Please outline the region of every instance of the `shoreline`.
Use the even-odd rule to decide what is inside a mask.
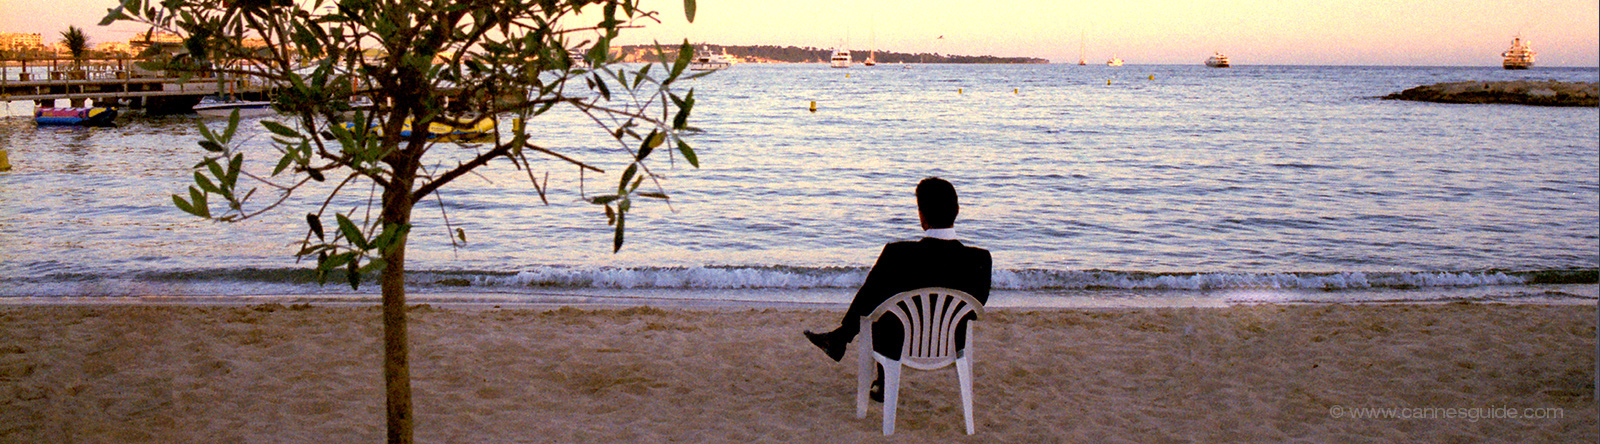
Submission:
[[[1573,305],[1593,305],[1600,300],[1600,284],[1526,284],[1498,286],[1350,289],[1337,290],[1252,288],[1207,290],[1099,289],[1020,290],[994,289],[988,307],[1012,310],[1053,309],[1187,308],[1217,308],[1258,305],[1411,304],[1423,305],[1459,302],[1568,306]],[[509,307],[540,308],[570,306],[583,309],[645,307],[663,308],[784,309],[836,309],[848,305],[856,288],[726,289],[535,288],[531,290],[412,288],[407,291],[407,304],[463,308],[492,308]],[[137,305],[242,306],[273,303],[285,305],[302,304],[353,306],[377,305],[382,299],[375,288],[367,292],[276,292],[269,288],[242,289],[226,287],[197,291],[166,291],[152,286],[153,294],[97,295],[32,295],[0,296],[0,307],[18,306]]]
[[[1212,308],[994,309],[976,326],[976,436],[963,435],[954,371],[908,372],[903,387],[896,440],[988,442],[1179,442],[1341,441],[1353,439],[1497,442],[1594,442],[1595,307],[1455,303],[1379,305],[1261,305]],[[451,309],[417,305],[409,311],[417,439],[429,442],[500,442],[530,439],[553,442],[881,442],[879,405],[873,403],[865,420],[853,417],[854,349],[839,364],[827,359],[798,333],[835,324],[842,309]],[[0,306],[0,442],[374,442],[383,436],[379,310],[374,306],[264,305],[245,306]],[[1392,409],[1479,410],[1475,417],[1352,418],[1355,411]],[[1543,413],[1545,418],[1507,418],[1480,414],[1496,407]]]

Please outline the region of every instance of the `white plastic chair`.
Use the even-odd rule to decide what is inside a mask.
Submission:
[[[857,418],[865,418],[867,408],[869,387],[874,378],[873,361],[882,364],[885,376],[882,429],[885,436],[894,434],[901,370],[901,365],[924,370],[934,370],[954,363],[958,374],[967,434],[974,434],[972,394],[972,358],[976,319],[967,323],[965,343],[956,345],[956,331],[960,320],[969,314],[982,315],[984,307],[976,298],[962,291],[939,287],[930,287],[900,293],[885,301],[868,316],[862,317],[858,348],[859,363],[857,400]],[[872,324],[886,313],[893,313],[901,322],[905,330],[900,360],[892,360],[873,350]]]

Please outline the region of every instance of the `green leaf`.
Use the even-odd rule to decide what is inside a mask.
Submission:
[[[388,248],[398,239],[405,235],[409,230],[409,224],[386,224],[384,229],[376,239],[371,243],[373,248],[381,251]],[[464,242],[464,236],[458,228],[458,234],[462,234]]]
[[[380,258],[374,258],[365,265],[361,267],[360,272],[362,275],[381,271],[386,265],[386,261]]]
[[[316,275],[320,286],[326,284],[326,271],[330,268],[323,266],[330,261],[326,251],[318,252],[318,254]]]
[[[608,87],[603,79],[602,79],[597,75],[594,76],[593,84],[598,87],[601,94],[604,99],[609,101],[611,98],[611,94]]]
[[[301,134],[296,131],[276,122],[268,120],[262,120],[261,122],[267,129],[275,134],[286,137],[295,138],[304,138]]]
[[[625,213],[619,212],[616,218],[616,225],[613,242],[614,244],[614,253],[619,252],[624,242]]]
[[[618,194],[626,194],[626,187],[629,182],[637,172],[638,164],[631,164],[624,172],[619,183]]]
[[[196,123],[202,136],[206,140],[215,142],[219,142],[217,135],[211,131],[203,122]]]
[[[193,214],[207,219],[211,218],[206,200],[205,195],[201,193],[199,189],[191,186],[189,189],[190,197],[190,201],[193,205]]]
[[[679,110],[674,117],[673,129],[677,130],[681,130],[687,127],[687,123],[689,115],[693,107],[695,101],[693,96],[694,90],[690,89],[685,98],[680,98],[675,95],[670,96]]]
[[[315,169],[307,169],[306,171],[309,176],[314,180],[320,182],[325,181],[325,177],[321,173],[321,172]]]
[[[353,258],[354,253],[342,253],[323,257],[319,255],[319,269],[326,270],[331,270],[344,265]]]
[[[226,177],[226,173],[218,162],[214,159],[208,158],[203,162],[212,176],[221,179]]]
[[[636,161],[642,160],[652,153],[654,149],[662,143],[666,135],[657,131],[659,130],[653,130],[641,144],[636,155]]]
[[[693,49],[689,42],[685,39],[679,49],[677,58],[669,74],[667,81],[669,83],[679,77],[683,71],[688,65],[692,59],[693,55]]]
[[[199,145],[203,148],[208,151],[215,152],[221,152],[226,151],[224,147],[216,142],[208,140],[199,140]]]
[[[173,194],[172,197],[174,204],[181,210],[187,213],[197,216],[204,217],[201,213],[197,212],[192,205],[177,194]]]
[[[119,6],[115,8],[108,9],[108,13],[97,26],[107,26],[119,20],[132,20],[124,11],[124,6]]]
[[[194,173],[194,179],[197,185],[203,190],[210,193],[216,193],[220,194],[221,190],[208,178],[203,175],[199,172]]]
[[[230,161],[226,177],[224,178],[224,182],[227,187],[230,188],[234,187],[237,182],[237,177],[242,169],[243,155],[242,153],[237,153]]]
[[[637,90],[640,84],[643,80],[647,78],[647,74],[650,68],[655,65],[650,64],[646,64],[635,76],[632,83],[631,89]]]
[[[609,204],[621,197],[617,195],[605,195],[603,196],[598,196],[590,199],[590,203],[601,205]]]
[[[361,280],[361,276],[359,264],[359,259],[353,259],[348,263],[347,274],[348,282],[353,290],[359,290]]]
[[[220,139],[230,142],[238,126],[240,115],[239,109],[234,109],[230,114],[228,125]]]
[[[286,169],[293,161],[295,159],[292,151],[285,151],[279,162],[275,167],[271,175],[276,176]]]
[[[337,221],[341,234],[353,245],[362,250],[369,250],[370,248],[366,240],[357,226],[347,217],[343,214],[336,214]]]
[[[693,167],[698,168],[699,166],[697,158],[694,152],[686,142],[679,138],[679,151],[684,157]]]
[[[695,0],[684,0],[684,4],[685,16],[688,22],[692,23],[695,19],[696,11],[696,4]]]
[[[670,198],[666,194],[653,192],[646,192],[644,193],[638,193],[639,196],[666,200]]]
[[[313,234],[314,234],[321,240],[325,240],[324,230],[319,217],[313,213],[307,213],[306,218],[307,222]]]

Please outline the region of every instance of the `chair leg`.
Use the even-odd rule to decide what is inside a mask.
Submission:
[[[891,361],[883,366],[885,376],[884,397],[883,434],[887,436],[894,434],[901,372],[902,368],[899,361]]]
[[[856,413],[858,419],[864,418],[867,412],[868,404],[868,393],[870,385],[874,377],[873,359],[874,351],[871,346],[872,337],[869,323],[861,323],[867,327],[858,335],[859,339],[855,345],[858,356],[858,387],[856,395]]]
[[[966,357],[962,357],[955,362],[957,369],[959,382],[961,387],[961,392],[966,430],[967,435],[971,435],[975,433],[973,405],[973,393],[972,384],[973,378],[972,371],[971,360]]]

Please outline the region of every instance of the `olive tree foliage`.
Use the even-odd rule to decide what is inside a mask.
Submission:
[[[405,252],[414,206],[443,187],[491,163],[524,171],[546,205],[548,180],[538,181],[533,160],[555,161],[594,174],[606,174],[592,162],[545,148],[527,123],[559,106],[580,110],[614,139],[616,156],[627,164],[603,193],[580,192],[613,227],[613,250],[622,248],[627,214],[632,206],[645,200],[666,201],[669,197],[650,166],[679,158],[698,168],[698,160],[683,136],[695,130],[687,122],[694,103],[693,89],[680,96],[673,85],[696,75],[684,73],[693,51],[685,41],[667,62],[639,67],[620,65],[608,51],[620,31],[656,21],[658,13],[641,9],[639,0],[124,0],[101,22],[133,21],[182,35],[189,62],[165,67],[177,71],[207,70],[231,78],[250,77],[277,85],[275,102],[288,124],[261,119],[278,156],[270,172],[244,171],[245,151],[235,137],[239,122],[237,112],[220,131],[200,124],[202,154],[187,193],[172,196],[177,208],[204,219],[231,222],[258,216],[279,207],[312,182],[335,183],[320,207],[306,214],[307,233],[296,256],[315,259],[320,276],[341,269],[357,287],[363,274],[378,273],[382,290],[389,436],[391,442],[410,441],[411,417],[405,324]],[[436,124],[470,127],[490,118],[502,128],[480,139],[466,141],[431,138],[426,129]],[[368,193],[368,208],[329,208],[339,194]],[[444,157],[438,146],[472,143],[478,154],[465,160]],[[378,106],[370,110],[352,110],[351,99],[366,96]],[[693,22],[695,1],[684,0],[684,14]]]

